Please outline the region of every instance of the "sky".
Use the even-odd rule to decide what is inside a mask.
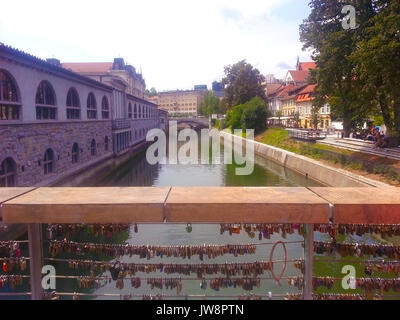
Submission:
[[[207,84],[210,88],[212,81],[220,81],[224,75],[224,66],[232,64],[245,59],[264,74],[274,74],[279,78],[283,78],[287,70],[295,67],[297,56],[303,61],[310,60],[310,54],[302,50],[302,45],[299,40],[299,24],[309,15],[308,0],[125,0],[67,0],[15,0],[2,3],[0,13],[0,41],[41,58],[56,58],[64,62],[112,62],[114,57],[120,57],[143,73],[148,88],[154,87],[159,91],[179,89],[191,89],[198,84]]]

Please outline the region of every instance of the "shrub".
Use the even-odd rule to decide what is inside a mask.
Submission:
[[[254,129],[257,133],[266,129],[266,121],[268,116],[268,112],[264,100],[258,97],[256,97],[243,104],[233,107],[232,110],[227,113],[226,120],[226,125],[232,127],[232,129],[244,129],[242,130],[250,129]]]

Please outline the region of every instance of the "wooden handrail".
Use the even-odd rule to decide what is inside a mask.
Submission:
[[[135,223],[160,223],[164,222],[179,223],[278,223],[328,223],[331,216],[336,224],[400,224],[400,188],[324,188],[250,187],[118,187],[115,188],[0,188],[0,202],[4,223]]]

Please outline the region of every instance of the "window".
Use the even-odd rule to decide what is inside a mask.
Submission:
[[[90,148],[91,152],[91,155],[94,156],[96,155],[96,143],[95,139],[92,139]]]
[[[131,103],[129,103],[128,108],[128,118],[132,118],[132,107]]]
[[[4,71],[0,70],[0,120],[20,120],[20,110],[21,106],[18,95],[17,87],[15,83],[9,74]]]
[[[135,102],[134,109],[134,118],[137,119],[137,106]]]
[[[78,162],[79,160],[79,147],[77,143],[74,143],[72,149],[72,162],[73,164]]]
[[[87,118],[90,119],[96,119],[97,117],[97,111],[96,100],[94,95],[91,91],[91,93],[89,93],[87,100]]]
[[[142,118],[142,110],[141,105],[139,105],[139,109],[138,114],[139,112],[139,117],[137,118]]]
[[[42,81],[39,85],[36,94],[35,102],[36,104],[36,120],[56,120],[56,101],[54,91],[51,85],[48,81]]]
[[[48,174],[53,172],[54,162],[54,155],[53,150],[49,148],[49,149],[46,150],[44,157],[44,162],[43,160],[44,168],[44,174]]]
[[[105,151],[108,151],[109,147],[109,141],[108,136],[106,136],[104,141]]]
[[[105,95],[102,99],[102,118],[104,119],[108,119],[109,117],[109,107],[108,100],[106,96]]]
[[[7,158],[1,163],[0,170],[0,187],[15,187],[16,185],[16,166],[15,161],[11,158]]]
[[[75,120],[80,119],[80,103],[78,94],[75,88],[70,88],[67,95],[67,103],[66,101],[67,109],[67,119]]]

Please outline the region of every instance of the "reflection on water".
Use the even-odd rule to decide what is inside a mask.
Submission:
[[[159,165],[150,165],[146,159],[146,153],[142,152],[120,167],[99,181],[94,182],[89,183],[97,186],[321,186],[318,183],[279,165],[274,162],[256,155],[255,158],[254,170],[251,175],[239,176],[235,174],[235,170],[238,166],[235,164],[228,165],[224,164],[223,151],[222,149],[219,154],[210,154],[210,163],[215,163],[218,157],[220,164],[214,164],[204,165],[200,164],[192,165],[173,164]]]
[[[254,172],[248,176],[235,176],[236,165],[148,165],[144,152],[135,157],[100,181],[95,182],[95,186],[318,186],[319,184],[273,162],[256,156],[255,161]],[[192,233],[187,233],[184,225],[139,225],[139,233],[130,232],[126,243],[132,244],[177,245],[200,244],[241,244],[271,242],[282,240],[281,236],[277,235],[270,240],[250,239],[247,233],[243,232],[239,235],[220,234],[220,229],[218,225],[193,225]],[[153,294],[162,293],[168,295],[176,295],[176,290],[151,290],[142,279],[142,286],[138,289],[132,289],[130,281],[125,281],[124,290],[117,289],[114,282],[108,284],[104,287],[90,292],[100,294],[106,293],[127,294]],[[209,285],[205,291],[200,288],[200,280],[183,281],[183,289],[181,295],[241,295],[247,293],[242,289],[234,288],[222,289],[218,292],[211,289]],[[258,246],[255,254],[236,257],[229,255],[210,260],[205,259],[202,263],[245,262],[269,260],[271,244]],[[253,289],[252,293],[267,295],[270,290],[274,294],[283,294],[289,292],[297,292],[297,289],[288,286],[287,281],[283,280],[278,285],[272,280],[262,280],[260,288]],[[190,260],[178,258],[156,258],[149,260],[141,260],[137,257],[123,257],[121,261],[128,262],[153,263],[161,261],[165,263],[200,263],[197,257]],[[303,252],[301,244],[287,244],[288,254],[288,259],[303,258]],[[143,274],[137,273],[137,277],[177,277],[187,278],[179,275],[151,274]],[[293,268],[293,263],[288,263],[285,276],[299,276],[299,271]],[[282,247],[278,246],[274,255],[274,260],[283,259]],[[296,234],[287,236],[287,241],[299,241],[304,239]],[[218,154],[209,155],[213,159],[219,158],[223,164],[223,150]],[[278,263],[274,268],[276,274],[279,274],[283,265]],[[268,278],[272,276],[266,272],[262,277]],[[196,274],[191,274],[190,278],[196,278]],[[210,278],[220,277],[222,275],[217,275]],[[107,299],[101,296],[96,299]],[[68,284],[69,290],[78,290],[71,288]]]

